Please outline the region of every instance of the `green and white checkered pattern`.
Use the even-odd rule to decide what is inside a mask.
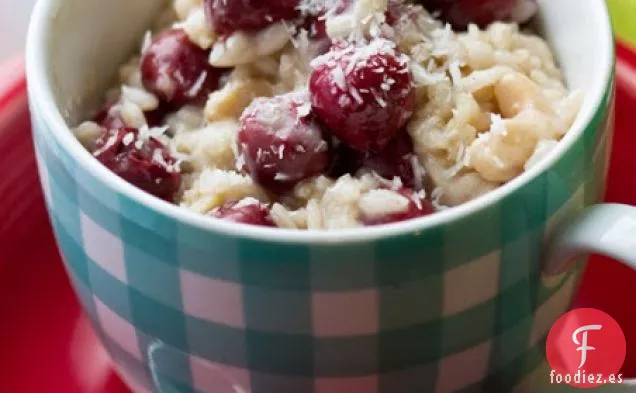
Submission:
[[[231,393],[361,393],[492,392],[509,390],[543,360],[545,339],[553,322],[565,312],[575,291],[583,264],[559,277],[542,277],[540,266],[542,244],[556,223],[599,199],[604,180],[609,144],[608,112],[612,95],[608,87],[608,97],[581,139],[549,170],[513,194],[483,210],[443,226],[405,236],[366,243],[319,246],[279,244],[209,232],[189,226],[118,193],[96,180],[76,158],[67,153],[33,108],[37,152],[47,204],[68,272],[86,311],[122,374],[141,391]]]

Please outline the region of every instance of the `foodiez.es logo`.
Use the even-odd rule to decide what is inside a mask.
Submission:
[[[546,349],[548,361],[552,369],[550,376],[550,382],[556,384],[567,384],[581,388],[590,388],[608,384],[619,384],[623,382],[622,376],[619,372],[625,360],[626,352],[626,343],[624,334],[618,323],[609,315],[599,310],[593,309],[578,309],[569,312],[557,320],[548,335]]]

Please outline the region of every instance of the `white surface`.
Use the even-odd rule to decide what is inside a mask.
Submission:
[[[22,53],[25,45],[28,22],[31,10],[37,0],[0,0],[0,26],[2,26],[2,39],[0,39],[0,64],[14,55]]]

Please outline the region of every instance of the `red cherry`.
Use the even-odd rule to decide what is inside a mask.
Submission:
[[[333,43],[327,33],[326,20],[326,15],[339,15],[346,11],[351,5],[353,0],[339,0],[332,3],[332,9],[327,9],[325,4],[315,3],[310,6],[305,12],[307,15],[302,26],[308,33],[309,40],[315,43],[318,43],[317,50],[318,54],[323,54],[327,52]]]
[[[413,145],[410,136],[405,132],[401,132],[398,136],[391,141],[383,150],[377,153],[362,153],[349,148],[345,145],[339,145],[337,149],[334,149],[333,168],[330,172],[330,175],[337,178],[345,174],[350,174],[355,176],[360,170],[371,171],[388,180],[392,180],[396,177],[400,178],[403,185],[408,188],[419,190],[423,188],[423,179],[417,179],[423,175],[417,171],[420,165],[418,159],[413,150]]]
[[[405,132],[401,132],[397,137],[392,140],[387,147],[378,153],[370,153],[364,154],[361,158],[361,167],[375,172],[380,176],[392,181],[393,177],[399,177],[405,187],[418,190],[422,188],[422,179],[416,179],[416,173],[415,166],[419,166],[418,157],[414,154],[412,141],[409,135]]]
[[[93,155],[104,165],[117,175],[130,183],[151,194],[166,201],[173,202],[174,196],[180,185],[180,174],[176,165],[176,161],[162,143],[154,138],[150,137],[144,140],[139,138],[139,130],[131,128],[107,129],[98,140]]]
[[[146,90],[154,94],[161,100],[174,106],[180,106],[202,102],[210,92],[218,88],[223,70],[212,67],[208,62],[208,52],[200,48],[189,39],[185,32],[178,29],[174,29],[163,32],[155,38],[143,56],[141,62],[142,81]]]
[[[322,55],[328,51],[332,44],[332,41],[327,33],[326,26],[326,21],[320,17],[309,16],[300,27],[307,32],[307,37],[313,49],[312,56]]]
[[[362,166],[362,160],[364,153],[362,153],[352,149],[338,140],[335,140],[332,144],[332,148],[330,152],[330,161],[331,163],[328,172],[329,177],[336,178],[336,179],[344,175],[348,174],[355,176]]]
[[[332,41],[327,33],[326,26],[326,21],[319,17],[310,17],[302,27],[307,30],[310,43],[312,43],[315,49],[315,55],[321,55],[327,52],[332,45]]]
[[[317,18],[312,18],[309,24],[308,33],[309,31],[309,39],[318,41],[321,40],[329,40],[330,44],[328,45],[331,46],[331,42],[328,37],[326,27],[326,23],[325,19]]]
[[[273,1],[261,0],[205,0],[205,9],[207,17],[215,32],[221,35],[228,35],[238,31],[250,31],[262,29],[276,22],[283,20],[293,20],[299,15],[297,8],[299,4],[299,0],[277,0]]]
[[[240,129],[238,135],[238,148],[244,163],[244,168],[258,184],[275,191],[286,191],[301,181],[324,172],[329,164],[329,145],[323,136],[321,128],[312,118],[308,98],[303,94],[293,93],[270,98],[257,98],[245,111],[240,121]]]
[[[364,152],[382,150],[406,124],[414,112],[415,95],[407,57],[394,52],[393,44],[388,41],[379,39],[366,46],[358,47],[341,43],[335,44],[328,53],[317,58],[313,64],[314,68],[310,80],[310,86],[312,105],[316,114],[342,142],[355,149]]]
[[[379,225],[400,222],[426,216],[435,213],[435,209],[430,201],[427,200],[419,194],[408,188],[402,188],[396,192],[409,200],[408,208],[405,211],[398,213],[389,214],[378,217],[361,217],[361,220],[364,225],[369,226]]]
[[[450,23],[456,29],[464,30],[471,22],[483,27],[497,21],[524,23],[531,19],[535,15],[538,10],[536,0],[419,0],[430,12],[439,12],[441,19]]]
[[[255,225],[259,226],[274,227],[275,225],[270,215],[270,209],[267,205],[253,198],[246,198],[240,201],[234,201],[228,202],[221,206],[213,210],[210,214],[213,217],[234,222]]]

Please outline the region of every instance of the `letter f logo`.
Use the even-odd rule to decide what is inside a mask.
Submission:
[[[581,345],[577,349],[577,351],[581,351],[581,362],[578,368],[582,368],[585,364],[587,360],[587,352],[597,349],[591,346],[588,346],[588,331],[594,330],[598,331],[602,329],[602,325],[586,325],[588,326],[583,326],[573,332],[572,338],[573,342],[577,345]],[[582,332],[582,342],[579,342],[577,336]]]

